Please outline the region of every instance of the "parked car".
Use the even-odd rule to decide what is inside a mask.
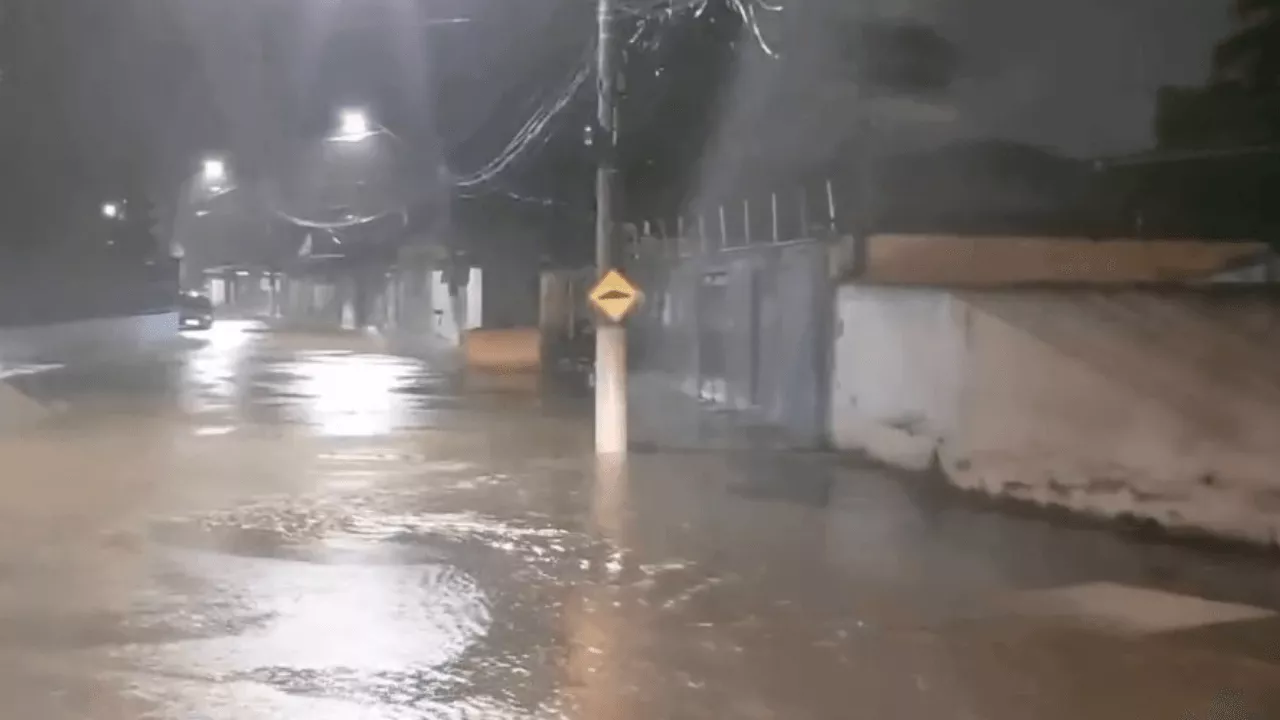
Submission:
[[[179,299],[179,321],[180,329],[206,330],[211,328],[213,323],[213,308],[211,300],[207,297],[197,292],[183,292]]]

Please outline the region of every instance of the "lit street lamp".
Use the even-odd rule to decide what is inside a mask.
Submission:
[[[367,111],[357,108],[347,108],[339,112],[337,135],[331,139],[341,142],[358,142],[375,134],[372,121]]]
[[[114,202],[107,202],[102,205],[101,211],[103,216],[109,219],[118,219],[121,214],[121,209],[119,204]]]
[[[385,126],[377,122],[365,108],[349,107],[339,111],[337,125],[332,134],[325,138],[325,142],[350,143],[357,143],[379,136],[385,136],[398,143],[404,144],[404,140]]]
[[[237,179],[232,176],[232,169],[224,155],[212,153],[200,160],[198,168],[183,180],[180,186],[168,239],[169,252],[174,256],[187,258],[182,271],[188,282],[194,280],[189,274],[200,270],[198,264],[208,251],[193,250],[192,245],[201,241],[202,234],[196,221],[209,217],[218,210],[212,204],[237,190]]]
[[[206,184],[214,186],[220,185],[226,181],[227,177],[227,170],[225,162],[221,159],[217,158],[206,158],[203,163],[203,178]]]

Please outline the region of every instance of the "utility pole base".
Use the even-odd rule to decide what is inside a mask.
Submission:
[[[595,408],[595,446],[597,455],[624,455],[628,449],[628,431],[627,364],[626,329],[623,325],[601,323],[596,329]]]

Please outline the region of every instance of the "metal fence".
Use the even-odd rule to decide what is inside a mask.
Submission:
[[[849,211],[853,205],[845,200],[848,188],[838,179],[825,179],[817,182],[796,185],[787,189],[755,192],[720,201],[700,201],[681,214],[670,217],[656,217],[641,222],[636,232],[649,252],[656,246],[666,253],[685,256],[710,253],[735,248],[782,243],[804,238],[822,238],[850,230],[854,219]]]
[[[628,272],[645,291],[647,301],[631,322],[635,365],[643,370],[663,373],[708,404],[733,409],[783,430],[802,445],[824,444],[833,290],[828,272],[829,238],[836,236],[839,218],[830,182],[821,192],[826,199],[813,214],[812,193],[795,193],[788,213],[777,194],[768,194],[763,204],[749,199],[715,206],[710,226],[706,210],[675,224],[676,230],[694,234],[652,235],[660,224],[653,220],[630,254]],[[737,224],[730,222],[730,206],[741,212]]]

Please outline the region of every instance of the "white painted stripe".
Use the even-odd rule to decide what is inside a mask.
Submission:
[[[1218,602],[1194,596],[1104,582],[1098,582],[1045,590],[1016,593],[1006,608],[1017,615],[1055,618],[1082,623],[1126,634],[1145,635],[1186,630],[1212,625],[1262,619],[1276,616],[1277,612],[1253,606]]]
[[[27,375],[37,374],[42,372],[60,369],[65,366],[61,364],[22,364],[20,365],[0,365],[0,380]]]

